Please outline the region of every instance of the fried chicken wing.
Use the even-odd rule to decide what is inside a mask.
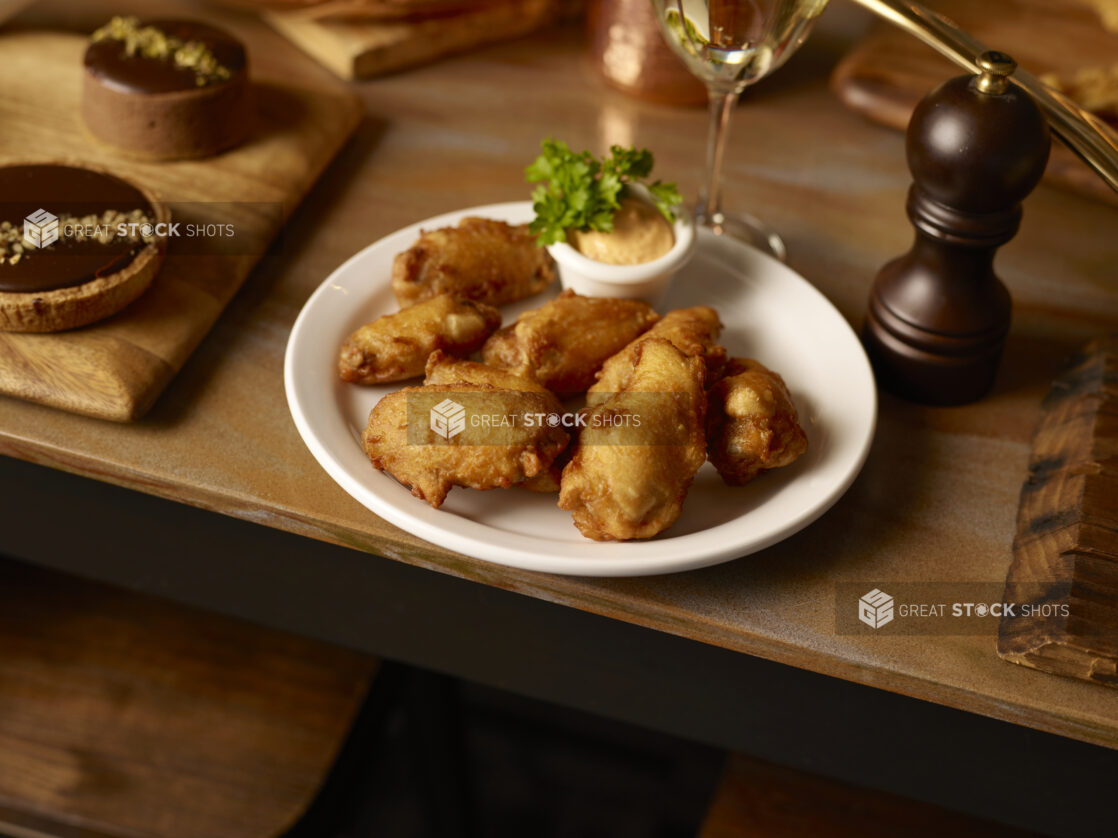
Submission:
[[[586,409],[586,419],[571,460],[562,473],[559,507],[571,511],[575,524],[584,536],[597,540],[622,540],[653,537],[676,522],[693,477],[706,459],[704,428],[705,401],[703,360],[687,356],[666,340],[657,338],[641,342],[632,353],[633,370],[624,388],[606,401]]]
[[[709,457],[726,484],[738,486],[746,484],[763,471],[789,465],[807,450],[807,438],[799,424],[795,405],[781,376],[754,360],[735,358],[727,364],[724,378],[709,391],[708,437]]]
[[[670,311],[646,332],[607,360],[598,374],[597,382],[588,390],[587,403],[593,405],[622,390],[635,369],[634,356],[640,343],[653,338],[666,339],[687,356],[701,357],[705,362],[707,386],[718,378],[726,361],[726,349],[717,343],[722,327],[717,312],[708,306],[698,306]]]
[[[540,308],[521,314],[515,323],[500,330],[489,339],[482,348],[482,358],[487,365],[532,378],[561,397],[586,391],[594,381],[594,376],[606,360],[652,326],[659,318],[651,307],[641,301],[579,296],[570,291],[566,291]]]
[[[526,417],[546,415],[561,408],[554,396],[548,393],[517,392],[478,384],[458,384],[433,387],[412,387],[384,396],[371,412],[362,442],[373,467],[388,473],[411,490],[412,494],[438,509],[453,486],[481,489],[506,488],[546,471],[570,441],[564,429]],[[465,421],[466,415],[487,416],[491,420],[481,427]],[[445,423],[433,421],[440,416]]]
[[[497,309],[481,303],[456,299],[447,293],[396,313],[383,316],[360,328],[346,339],[339,354],[338,371],[344,381],[365,384],[375,384],[402,380],[423,374],[428,355],[437,348],[466,355],[477,350],[500,325],[501,315]]]
[[[565,465],[564,454],[571,449],[567,448],[548,469],[518,484],[519,488],[539,494],[553,494],[560,492],[562,469]]]
[[[532,379],[476,362],[455,358],[437,350],[429,358],[427,363],[425,385],[470,384],[482,384],[510,390],[540,393],[551,395],[550,391]],[[566,454],[569,449],[565,449],[547,469],[517,484],[520,488],[539,493],[558,493],[561,470],[567,461]],[[556,400],[556,409],[560,408]]]
[[[486,385],[502,389],[550,394],[548,390],[533,379],[489,366],[485,364],[458,358],[441,351],[435,351],[427,359],[425,385],[472,384]]]
[[[462,220],[458,226],[423,232],[413,246],[396,256],[393,265],[392,287],[400,306],[407,307],[439,294],[448,292],[458,297],[500,306],[540,292],[557,278],[554,262],[546,250],[539,246],[526,225],[515,226],[496,220],[471,217]]]

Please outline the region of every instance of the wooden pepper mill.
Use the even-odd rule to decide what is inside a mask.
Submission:
[[[1022,214],[1020,202],[1034,189],[1045,169],[1051,144],[1046,120],[1031,97],[1008,80],[1017,65],[1007,54],[990,51],[978,58],[981,75],[956,77],[930,92],[916,107],[907,130],[906,155],[914,180],[905,207],[917,234],[911,251],[882,267],[873,285],[862,337],[882,387],[911,400],[932,404],[960,404],[976,400],[989,391],[995,376],[1010,323],[1011,297],[991,267],[996,250],[1016,235]]]

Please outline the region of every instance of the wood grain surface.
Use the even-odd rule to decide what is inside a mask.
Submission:
[[[1028,477],[1022,489],[1012,561],[1006,590],[1028,592],[1028,605],[1038,606],[1036,613],[1003,617],[999,631],[999,654],[1008,660],[1045,671],[1118,687],[1118,334],[1093,342],[1057,380],[1044,403],[1031,454]]]
[[[744,754],[735,753],[730,755],[698,838],[893,838],[900,835],[909,838],[1025,838],[1039,834],[1017,830],[952,812],[945,809],[889,794],[855,787],[761,761]]]
[[[1050,72],[1070,74],[1083,67],[1110,67],[1118,62],[1118,33],[1104,29],[1098,15],[1087,3],[1070,0],[982,0],[931,0],[926,4],[947,16],[991,48],[1009,52],[1022,67],[1038,76]],[[833,89],[850,108],[876,121],[904,131],[916,103],[935,86],[963,72],[959,67],[890,24],[880,23],[837,66],[832,78]],[[1061,142],[1055,141],[1045,176],[1052,182],[1118,206],[1118,196]]]
[[[241,147],[209,160],[157,164],[133,162],[90,140],[78,120],[82,56],[87,40],[78,34],[24,30],[0,35],[0,50],[10,77],[0,97],[0,163],[58,159],[96,164],[142,184],[171,206],[174,219],[185,225],[232,224],[235,233],[227,242],[182,237],[171,239],[167,257],[148,292],[117,316],[80,329],[45,335],[0,332],[0,392],[90,416],[128,422],[143,415],[187,359],[279,231],[282,224],[357,124],[360,105],[345,89],[327,79],[255,65],[252,69],[257,116],[254,133]]]
[[[558,9],[558,0],[511,0],[503,3],[483,3],[446,15],[414,20],[345,20],[321,19],[318,14],[308,14],[304,11],[273,11],[265,13],[265,19],[292,42],[345,80],[369,78],[435,60],[444,56],[531,32],[555,17]]]
[[[144,838],[276,838],[292,826],[315,796],[347,734],[379,665],[376,659],[151,598],[0,559],[0,813],[0,828],[4,833]]]
[[[337,266],[373,241],[406,225],[454,209],[527,198],[522,172],[548,134],[602,152],[613,142],[654,148],[658,170],[695,196],[703,179],[706,113],[639,102],[607,87],[588,66],[583,32],[569,26],[356,86],[371,115],[288,225],[299,231],[270,252],[148,416],[131,426],[100,422],[8,398],[0,402],[0,453],[529,596],[770,660],[1110,747],[1118,747],[1118,692],[1008,664],[996,657],[996,624],[986,634],[966,636],[836,635],[835,584],[850,581],[884,588],[891,580],[1005,583],[1019,498],[1041,402],[1068,356],[1090,340],[1117,328],[1118,209],[1043,185],[1027,199],[1021,233],[998,253],[996,268],[1014,297],[1014,317],[1000,374],[990,395],[971,406],[933,409],[882,396],[876,436],[862,474],[831,511],[805,530],[757,554],[716,567],[656,578],[604,579],[560,577],[509,569],[440,549],[385,522],[353,500],[318,466],[292,424],[283,388],[283,355],[290,328],[307,297]],[[861,325],[872,279],[881,265],[910,247],[913,233],[903,209],[910,180],[900,134],[851,114],[827,88],[828,74],[865,27],[866,18],[837,2],[827,9],[812,37],[788,64],[750,93],[735,114],[726,154],[725,207],[760,214],[786,238],[790,265],[818,287],[854,326]],[[255,53],[326,75],[263,24],[245,18],[238,26]],[[75,14],[63,0],[43,0],[20,19],[40,23]]]

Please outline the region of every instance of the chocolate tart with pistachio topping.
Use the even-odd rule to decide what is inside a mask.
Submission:
[[[84,56],[82,117],[88,130],[96,139],[134,157],[151,160],[190,159],[210,156],[242,143],[252,125],[246,53],[242,43],[224,31],[200,22],[180,20],[154,20],[146,23],[132,17],[116,17],[95,32]]]
[[[54,332],[85,325],[118,312],[146,291],[162,263],[166,243],[158,226],[170,221],[170,212],[149,191],[96,168],[55,163],[37,163],[0,166],[0,330],[23,332]]]

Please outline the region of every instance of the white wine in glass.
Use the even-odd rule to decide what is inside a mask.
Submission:
[[[660,26],[668,43],[692,73],[706,84],[710,99],[710,123],[707,154],[708,180],[696,213],[697,219],[716,233],[743,240],[783,261],[786,248],[779,236],[756,218],[742,214],[727,215],[722,212],[720,180],[729,120],[735,104],[745,88],[783,65],[803,42],[826,5],[827,0],[652,0]]]

